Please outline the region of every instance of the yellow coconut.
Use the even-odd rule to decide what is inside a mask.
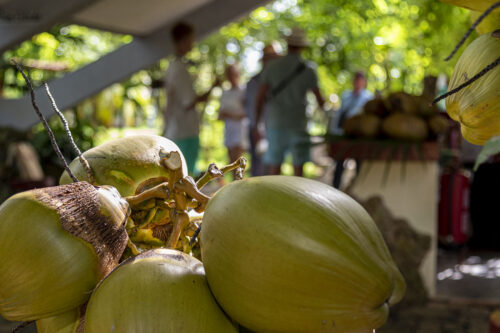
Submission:
[[[258,332],[370,332],[384,324],[387,318],[389,305],[397,302],[402,298],[405,288],[403,279],[392,259],[381,235],[372,219],[362,207],[347,195],[325,184],[300,177],[267,176],[256,177],[234,182],[221,188],[210,201],[205,212],[201,233],[202,257],[209,285],[218,302],[229,316],[248,329]]]
[[[443,134],[447,132],[449,128],[449,120],[443,116],[442,116],[438,114],[431,116],[428,120],[428,125],[431,131],[434,135],[439,135]]]
[[[351,136],[363,138],[375,138],[378,134],[380,130],[380,126],[381,122],[379,117],[375,115],[371,114],[360,114],[352,117],[346,120],[343,127],[346,135]]]
[[[497,66],[480,78],[468,86],[456,93],[446,98],[446,109],[451,118],[459,122],[461,126],[461,130],[465,139],[470,142],[477,145],[482,145],[490,138],[495,135],[500,135],[500,66]],[[500,57],[500,39],[489,33],[480,36],[467,47],[459,59],[456,65],[448,87],[449,92],[467,81],[486,67]]]
[[[480,34],[490,33],[491,32],[495,30],[500,29],[500,9],[497,9],[489,14],[476,28],[476,31]],[[482,13],[480,12],[475,11],[471,11],[471,22],[474,23],[479,17]]]
[[[465,8],[472,10],[483,12],[487,10],[490,6],[494,4],[497,0],[440,0],[443,2],[453,5]]]
[[[391,138],[401,140],[405,140],[420,141],[426,139],[428,135],[427,125],[423,119],[416,115],[399,113],[395,113],[385,119],[382,123],[382,128],[385,134]]]

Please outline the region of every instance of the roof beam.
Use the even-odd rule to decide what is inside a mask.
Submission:
[[[71,108],[81,101],[95,94],[114,83],[122,81],[137,71],[149,67],[173,51],[169,35],[172,22],[170,22],[147,37],[141,38],[136,38],[130,43],[119,48],[96,61],[74,72],[67,74],[63,77],[50,82],[51,90],[58,105],[61,110]],[[192,23],[198,33],[198,38],[204,37],[216,29],[247,13],[259,5],[263,4],[269,0],[247,0],[243,1],[223,0],[215,0],[178,19]],[[0,112],[4,113],[0,118],[0,126],[7,126],[25,130],[39,121],[32,109],[28,95],[16,100],[0,99]],[[41,86],[35,92],[40,109],[47,117],[53,113],[49,102],[44,95],[44,90]]]
[[[40,0],[12,0],[0,6],[0,54],[20,43],[28,39],[35,34],[50,29],[54,24],[63,22],[74,13],[96,1],[97,0],[44,0],[42,5],[40,5]]]

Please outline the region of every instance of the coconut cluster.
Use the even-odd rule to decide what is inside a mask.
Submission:
[[[372,139],[388,139],[414,141],[434,140],[441,134],[445,133],[448,128],[448,121],[440,112],[436,106],[430,106],[434,95],[424,90],[422,95],[412,95],[402,91],[390,93],[386,98],[380,96],[366,103],[361,114],[356,115],[346,120],[343,126],[344,131],[346,135],[353,138]],[[435,78],[428,76],[427,81],[433,81],[432,87],[435,88]]]
[[[125,142],[120,139],[86,152],[91,169],[99,171],[98,184],[90,184],[84,181],[16,194],[0,206],[0,314],[10,320],[25,321],[35,320],[40,333],[165,332],[238,332],[240,326],[258,332],[368,332],[383,325],[387,318],[389,306],[399,301],[404,294],[405,284],[375,224],[361,206],[345,194],[319,182],[296,177],[258,177],[236,181],[219,189],[206,205],[190,179],[183,176],[185,162],[179,149],[166,138],[141,136],[127,139],[124,153],[118,152]],[[189,240],[200,241],[202,262],[196,258],[192,246],[180,247],[184,252],[166,247],[176,229]],[[193,228],[192,219],[202,224],[201,237]],[[132,221],[148,215],[149,226]],[[81,166],[72,164],[75,171]]]

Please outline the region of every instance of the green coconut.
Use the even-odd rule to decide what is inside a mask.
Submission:
[[[159,177],[168,177],[173,173],[162,163],[162,159],[172,152],[178,152],[181,159],[181,171],[183,176],[187,176],[187,168],[185,160],[177,145],[170,140],[160,136],[150,135],[138,135],[112,140],[91,149],[82,154],[88,160],[97,185],[111,185],[118,189],[118,190],[123,197],[135,194],[138,185],[149,179]],[[77,158],[70,163],[70,168],[75,175],[80,180],[89,181],[87,174],[79,159]],[[67,184],[73,181],[65,171],[60,179],[60,184]]]
[[[50,317],[37,320],[36,323],[37,333],[84,333],[83,328],[83,322],[85,306],[71,310],[62,314]]]
[[[14,195],[0,206],[0,314],[8,320],[19,321],[29,321],[52,316],[71,310],[86,302],[97,283],[117,265],[118,261],[126,246],[128,237],[124,227],[127,217],[128,205],[113,187],[95,187],[83,181],[72,184],[33,190]]]
[[[228,184],[218,191],[209,203],[205,212],[201,233],[202,257],[209,285],[218,302],[228,315],[250,330],[260,332],[369,332],[383,325],[387,318],[390,305],[399,301],[404,294],[405,284],[376,225],[364,209],[347,195],[327,185],[305,178],[281,176],[267,176],[250,178]]]
[[[236,328],[219,307],[208,288],[202,263],[198,260],[179,251],[167,249],[157,249],[148,251],[127,260],[121,264],[99,284],[90,299],[85,317],[85,333],[101,333],[105,332],[136,333],[161,333],[195,332],[199,333],[210,332],[216,333],[237,332]]]

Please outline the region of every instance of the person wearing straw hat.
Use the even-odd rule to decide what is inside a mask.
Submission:
[[[261,137],[262,135],[263,137],[264,127],[263,121],[256,123],[256,98],[260,84],[260,79],[262,72],[267,66],[271,60],[279,58],[280,56],[277,52],[275,46],[272,44],[267,44],[262,51],[262,56],[260,60],[262,65],[262,70],[248,81],[246,87],[244,103],[245,105],[245,112],[249,120],[250,128],[257,128]],[[249,133],[251,168],[251,172],[252,176],[259,176],[264,174],[261,154],[258,150],[256,138],[253,136],[251,130]],[[263,113],[265,114],[267,108],[265,105]]]
[[[315,70],[301,58],[301,51],[310,45],[304,30],[295,27],[286,38],[288,49],[288,54],[280,59],[273,60],[263,72],[261,76],[261,85],[257,96],[256,109],[256,124],[260,121],[263,116],[264,105],[268,103],[268,110],[265,115],[266,137],[268,141],[268,148],[263,157],[268,174],[280,174],[281,165],[287,152],[292,153],[294,172],[295,176],[303,176],[303,164],[309,160],[309,137],[306,130],[307,123],[306,106],[306,95],[308,91],[313,92],[321,109],[323,108],[324,101],[319,90],[317,76]],[[253,135],[258,138],[259,134],[255,126],[252,130]]]

